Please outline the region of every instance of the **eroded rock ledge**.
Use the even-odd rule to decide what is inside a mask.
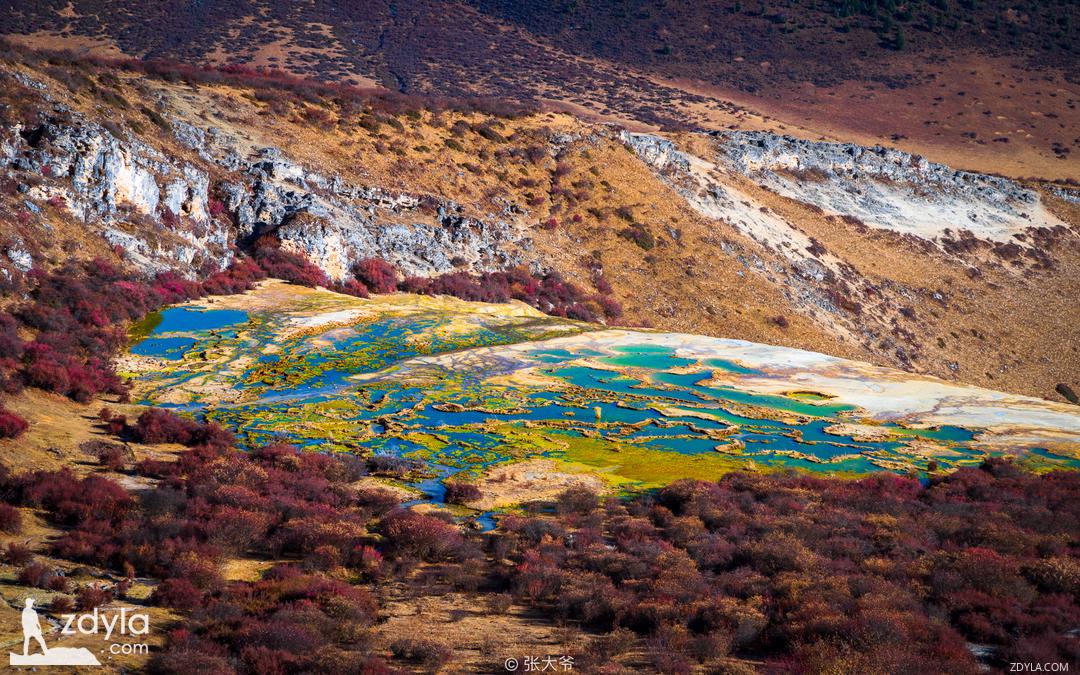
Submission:
[[[489,221],[466,216],[458,203],[437,196],[390,192],[377,186],[352,185],[336,175],[327,176],[296,163],[275,147],[261,148],[246,158],[236,151],[236,141],[213,128],[200,129],[177,119],[169,124],[176,138],[198,157],[168,156],[117,126],[109,128],[59,104],[47,122],[31,127],[13,126],[0,137],[0,158],[18,182],[28,205],[46,201],[63,205],[148,274],[172,269],[190,276],[200,269],[222,269],[230,263],[233,249],[266,235],[277,237],[286,249],[304,254],[336,281],[346,277],[355,262],[372,256],[386,259],[407,274],[429,276],[461,268],[477,271],[503,270],[522,264],[530,243],[518,214],[510,211]],[[28,269],[34,263],[20,260]]]

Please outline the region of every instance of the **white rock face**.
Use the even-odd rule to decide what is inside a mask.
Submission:
[[[181,108],[172,109],[168,120],[174,140],[164,143],[131,127],[122,116],[107,120],[74,110],[56,100],[32,122],[0,130],[0,163],[18,180],[21,174],[28,210],[40,216],[42,204],[63,205],[95,235],[123,250],[123,254],[147,273],[170,269],[191,276],[228,264],[234,248],[246,249],[264,235],[278,239],[286,250],[303,254],[335,280],[348,279],[357,261],[374,256],[385,259],[408,275],[430,276],[457,270],[476,272],[503,270],[530,262],[534,273],[544,269],[526,254],[532,247],[529,231],[535,220],[511,202],[498,203],[488,212],[475,212],[439,194],[417,194],[357,183],[300,162],[276,147],[255,148],[246,133],[213,127]],[[594,142],[599,137],[553,136],[548,151],[553,156],[564,145]],[[33,222],[34,227],[48,228],[42,217]]]
[[[207,173],[188,165],[184,165],[181,169],[182,176],[169,183],[164,189],[165,193],[164,205],[174,216],[182,216],[201,222],[208,220],[208,202],[209,180]]]
[[[777,250],[793,261],[802,257],[809,240],[781,218],[763,211],[760,204],[739,190],[730,177],[740,175],[783,196],[818,207],[828,214],[856,218],[868,226],[914,235],[929,240],[957,237],[962,230],[987,241],[1006,242],[1030,228],[1052,228],[1068,225],[1047,210],[1037,192],[1008,179],[952,169],[911,154],[887,148],[809,141],[762,132],[716,132],[713,157],[701,158],[679,151],[670,141],[653,135],[622,133],[623,140],[648,164],[665,174],[689,203],[705,216],[730,222],[746,235]]]
[[[139,166],[131,164],[129,158],[121,154],[120,162],[113,172],[115,188],[113,194],[109,195],[115,202],[128,203],[138,211],[148,215],[156,212],[160,198],[160,191],[153,174],[149,171]]]
[[[819,207],[827,213],[858,218],[869,226],[935,239],[966,230],[981,239],[1004,243],[1029,228],[1052,228],[1066,224],[1047,210],[1036,192],[1005,178],[957,170],[895,149],[840,143],[815,142],[761,132],[730,131],[716,134],[717,164],[747,177],[784,196]]]
[[[24,273],[31,270],[34,262],[31,254],[20,244],[15,244],[6,250],[6,256],[17,270]]]
[[[159,178],[175,177],[175,181],[182,184],[187,197],[180,201],[199,202],[190,207],[205,214],[207,177],[190,167],[172,165],[155,149],[134,141],[122,143],[100,126],[80,119],[71,124],[46,124],[34,132],[37,136],[36,143],[32,141],[33,151],[16,162],[18,168],[34,168],[39,167],[50,176],[69,176],[72,188],[70,207],[77,216],[84,220],[114,217],[123,206],[145,215],[155,215],[161,200],[162,189],[158,185]]]
[[[829,214],[858,220],[869,227],[885,229],[931,242],[946,256],[959,255],[952,241],[974,237],[996,245],[1031,247],[1037,237],[1013,238],[1033,228],[1069,227],[1046,209],[1038,193],[1008,179],[954,170],[899,151],[846,144],[809,142],[760,132],[726,132],[709,135],[710,154],[703,158],[680,150],[673,142],[658,135],[623,132],[620,138],[661,180],[671,186],[696,212],[712,220],[728,223],[737,233],[778,255],[783,262],[741,261],[748,272],[783,281],[783,291],[794,305],[836,333],[859,341],[891,331],[890,321],[920,290],[896,284],[883,288],[809,237],[796,222],[788,220],[754,197],[761,194],[756,185]],[[853,297],[874,299],[874,311],[853,314],[846,310]],[[907,352],[896,349],[901,360]]]
[[[193,264],[222,268],[231,261],[230,247],[233,239],[226,226],[211,222],[208,216],[209,175],[206,171],[185,162],[168,159],[159,151],[137,140],[119,140],[103,127],[76,113],[69,113],[67,121],[50,121],[25,133],[26,146],[5,148],[4,154],[13,169],[66,181],[66,187],[51,184],[36,186],[27,190],[30,197],[45,200],[59,197],[75,217],[96,228],[106,241],[123,249],[136,264],[150,273],[172,269],[189,276],[196,274]],[[164,235],[154,246],[120,226],[135,215],[158,219],[167,213],[176,217],[163,226]]]
[[[346,279],[357,261],[370,257],[384,258],[409,275],[430,276],[454,270],[454,258],[460,258],[474,271],[504,270],[522,263],[519,247],[528,243],[524,225],[503,219],[479,220],[461,216],[462,208],[453,201],[428,198],[436,212],[434,222],[419,220],[400,222],[411,213],[419,214],[423,199],[415,195],[388,192],[379,188],[350,185],[337,176],[329,179],[290,161],[277,148],[263,148],[239,180],[222,185],[227,210],[237,213],[238,240],[252,239],[271,232],[287,250],[303,254],[335,280]]]
[[[80,114],[64,110],[66,114],[33,129],[8,135],[0,152],[12,169],[59,180],[30,188],[32,198],[44,201],[59,196],[77,218],[97,228],[108,243],[121,247],[136,265],[151,273],[172,269],[191,276],[207,265],[221,269],[231,261],[233,244],[245,244],[267,233],[278,238],[285,249],[305,255],[335,280],[348,278],[355,263],[367,257],[382,257],[410,275],[432,275],[450,271],[462,264],[475,271],[507,269],[523,262],[519,248],[529,245],[526,225],[510,217],[479,220],[462,216],[463,208],[450,201],[349,184],[336,175],[328,178],[291,160],[276,148],[264,148],[245,159],[235,149],[243,144],[215,129],[204,130],[177,119],[171,121],[179,143],[198,153],[195,163],[166,155],[134,138],[121,139]],[[210,217],[211,172],[225,175],[216,188],[233,219]],[[137,215],[160,221],[167,238],[130,224]],[[419,217],[408,223],[410,212]]]
[[[758,201],[731,183],[720,180],[722,168],[708,160],[679,151],[671,141],[654,135],[623,132],[621,137],[638,156],[655,170],[661,178],[670,184],[699,213],[709,218],[728,222],[744,235],[776,251],[797,266],[821,266],[836,269],[839,261],[827,254],[819,257],[812,256],[809,251],[813,243],[807,235],[790,223],[767,209]],[[810,274],[821,275],[819,270]]]

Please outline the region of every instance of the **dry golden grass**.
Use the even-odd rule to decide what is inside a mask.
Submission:
[[[117,481],[129,489],[136,489],[144,485],[127,474],[107,471],[78,449],[79,444],[88,440],[109,438],[97,427],[96,411],[106,404],[121,412],[134,412],[136,408],[103,401],[82,405],[55,395],[28,389],[20,395],[6,398],[5,405],[31,421],[30,429],[20,439],[0,441],[0,463],[15,473],[39,470],[49,471],[67,467],[80,475],[94,473]],[[96,655],[103,668],[94,672],[119,673],[143,668],[152,654],[111,655],[101,635],[61,635],[58,626],[45,621],[45,616],[61,620],[46,608],[56,592],[20,585],[17,580],[19,568],[0,563],[0,652],[21,650],[22,639],[19,616],[25,599],[33,596],[38,607],[47,644],[51,647],[85,647]],[[15,543],[27,546],[34,552],[34,559],[64,571],[73,586],[94,583],[114,584],[121,579],[105,569],[80,565],[50,557],[47,553],[50,541],[60,534],[60,530],[50,525],[34,509],[22,508],[23,527],[17,534],[0,534],[0,548]],[[101,610],[111,613],[125,607],[130,611],[149,614],[151,632],[143,637],[113,638],[117,643],[136,642],[146,643],[152,652],[163,644],[169,628],[178,618],[174,612],[147,604],[156,581],[136,580],[125,598],[108,603]],[[163,459],[173,455],[177,447],[163,446],[148,447],[132,444],[136,459],[154,457]]]
[[[1080,276],[1080,237],[1075,230],[1063,234],[1049,251],[1055,265],[1049,271],[1014,267],[986,250],[962,259],[920,246],[894,232],[856,226],[839,218],[830,218],[769,191],[747,184],[746,191],[778,214],[795,223],[881,290],[874,297],[858,297],[865,307],[856,320],[878,325],[882,334],[900,340],[892,328],[902,329],[913,335],[900,343],[920,357],[912,360],[911,370],[980,386],[1063,401],[1053,390],[1058,382],[1069,382],[1080,370],[1080,347],[1075,339],[1077,280]],[[872,362],[887,363],[894,358],[893,345],[884,346],[880,340],[862,344]],[[1080,222],[1077,206],[1058,203],[1054,208],[1066,222]],[[901,306],[914,309],[914,319],[899,312]],[[974,279],[968,274],[973,265],[981,274]],[[934,299],[937,292],[945,299]]]
[[[453,647],[453,658],[435,671],[439,673],[493,672],[510,657],[522,662],[525,656],[565,655],[584,648],[587,640],[579,631],[561,630],[527,608],[516,606],[501,614],[492,612],[486,594],[448,592],[441,594],[414,596],[401,582],[384,586],[381,621],[374,633],[375,647],[389,653],[391,642],[404,636],[432,639]]]
[[[1049,179],[1075,179],[1080,173],[1080,151],[1074,133],[1080,124],[1080,112],[1076,106],[1080,91],[1061,71],[1032,68],[1020,58],[992,58],[970,52],[930,59],[911,54],[894,57],[890,67],[898,74],[912,74],[920,82],[904,88],[891,89],[880,83],[853,81],[830,87],[787,84],[753,95],[698,83],[665,83],[729,102],[754,112],[738,123],[739,128],[754,128],[763,119],[786,133],[812,140],[827,139],[896,147],[958,168],[1019,178],[1033,176]],[[709,127],[720,128],[730,124],[730,116],[701,109]],[[1072,149],[1065,159],[1059,159],[1051,148],[1056,142]]]
[[[78,449],[83,443],[94,440],[116,442],[102,427],[96,413],[103,407],[107,406],[116,413],[125,414],[131,419],[138,415],[140,407],[107,401],[96,401],[90,404],[80,404],[62,396],[35,389],[28,389],[17,395],[4,398],[4,406],[20,415],[31,424],[28,430],[19,439],[0,439],[0,463],[14,472],[39,470],[52,471],[67,467],[79,475],[102,472],[97,460]],[[182,450],[181,446],[171,444],[147,446],[136,443],[127,443],[137,461],[144,459],[169,459]],[[143,480],[123,474],[120,479],[130,487]]]
[[[792,311],[781,286],[748,269],[727,247],[734,245],[768,263],[778,262],[775,256],[725,223],[708,220],[694,212],[676,192],[658,180],[628,149],[612,141],[584,151],[572,152],[566,160],[574,169],[567,182],[584,176],[598,183],[592,197],[572,212],[582,216],[580,224],[561,217],[562,226],[553,232],[539,230],[533,233],[545,258],[583,287],[592,285],[588,267],[597,260],[627,311],[625,321],[629,325],[647,325],[670,330],[794,346],[847,356],[866,356],[856,346],[846,345],[809,318]],[[635,221],[647,225],[657,240],[656,248],[645,250],[617,233],[629,224],[616,214],[618,207],[628,205]],[[783,329],[771,320],[783,314],[790,324]],[[589,212],[590,207],[602,212],[601,219]]]

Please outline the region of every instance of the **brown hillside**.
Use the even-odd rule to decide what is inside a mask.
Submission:
[[[5,123],[28,129],[46,117],[63,124],[65,106],[93,120],[108,121],[122,140],[134,139],[208,171],[213,191],[226,172],[179,142],[171,129],[180,120],[200,128],[214,127],[243,156],[268,145],[278,147],[292,160],[359,185],[455,201],[464,215],[483,219],[505,211],[528,235],[518,252],[538,268],[555,270],[586,290],[608,282],[628,324],[781,344],[892,365],[984,386],[1053,398],[1059,381],[1077,387],[1080,358],[1073,334],[1080,249],[1076,240],[1077,206],[1044,193],[1048,205],[1073,228],[1041,241],[1043,257],[1006,260],[985,247],[959,254],[832,217],[740,179],[745,192],[816,240],[849,270],[849,278],[807,283],[773,250],[725,223],[700,215],[622,144],[614,128],[553,111],[509,119],[453,110],[392,112],[346,107],[329,95],[299,97],[262,83],[253,88],[237,78],[200,85],[100,66],[12,55],[4,92]],[[6,175],[1,220],[7,251],[17,243],[44,265],[57,265],[74,256],[116,256],[115,250],[70,213],[63,203],[28,200],[19,185],[63,186],[63,177],[26,175],[17,171]],[[172,225],[142,216],[121,214],[120,229],[167,241]],[[690,151],[705,152],[702,137],[689,133],[675,138]],[[386,216],[388,222],[412,223],[435,217],[419,213]],[[4,259],[9,275],[19,273]],[[648,232],[648,242],[633,233]]]

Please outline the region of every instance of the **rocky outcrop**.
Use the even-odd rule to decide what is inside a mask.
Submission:
[[[879,146],[869,147],[854,144],[810,141],[763,132],[731,131],[715,133],[716,161],[723,168],[742,175],[782,195],[815,206],[831,214],[856,218],[867,225],[931,239],[954,236],[965,230],[977,238],[1005,243],[1029,228],[1053,228],[1066,225],[1044,207],[1037,192],[1005,178],[954,169],[902,151]]]
[[[1044,207],[1038,192],[1006,178],[957,170],[905,152],[879,146],[868,147],[847,143],[816,142],[762,132],[731,131],[714,133],[713,156],[697,157],[678,150],[672,142],[654,135],[623,133],[623,139],[644,161],[663,174],[697,210],[710,217],[729,221],[749,236],[776,249],[794,261],[804,257],[804,237],[738,189],[736,177],[742,177],[783,196],[810,205],[830,215],[840,216],[874,227],[935,241],[969,236],[994,242],[1011,242],[1023,247],[1031,243],[1013,237],[1035,227],[1053,229],[1067,225]]]
[[[620,138],[659,178],[673,188],[695,211],[708,218],[728,223],[735,231],[778,256],[781,260],[768,262],[749,250],[743,251],[733,242],[725,247],[742,262],[747,271],[769,279],[784,278],[784,292],[794,305],[812,314],[822,311],[822,318],[837,334],[852,335],[866,328],[852,323],[840,312],[830,288],[839,278],[857,288],[866,282],[855,276],[847,265],[819,245],[794,224],[769,209],[735,181],[722,181],[723,168],[708,160],[681,151],[670,141],[656,135],[623,131]]]
[[[14,174],[28,177],[21,189],[29,210],[54,199],[148,273],[172,268],[189,275],[229,264],[234,246],[246,246],[265,236],[277,237],[286,249],[304,254],[335,280],[346,278],[357,261],[369,257],[385,258],[409,275],[429,276],[457,269],[493,272],[529,261],[528,214],[511,207],[479,217],[443,196],[390,191],[379,186],[354,184],[337,175],[326,175],[295,161],[276,147],[249,150],[246,140],[175,117],[165,122],[184,153],[163,152],[120,124],[96,122],[57,103],[45,122],[0,133],[0,155]],[[1006,179],[956,171],[895,150],[806,141],[756,132],[727,132],[714,135],[713,156],[697,158],[657,135],[622,133],[622,140],[697,211],[710,218],[729,222],[737,231],[787,260],[796,278],[814,284],[846,274],[841,263],[794,225],[760,203],[745,179],[833,214],[855,217],[867,224],[934,239],[967,230],[990,239],[1003,239],[1030,227],[1053,227],[1061,223],[1043,208],[1037,193]],[[555,134],[550,141],[552,153],[570,144],[591,142],[587,137]],[[16,267],[29,264],[17,251],[9,260]],[[829,309],[827,301],[814,299],[813,304]]]
[[[426,276],[447,272],[462,264],[478,272],[507,269],[523,263],[520,248],[528,245],[520,225],[504,219],[481,220],[462,216],[463,207],[449,200],[387,191],[380,188],[350,185],[338,177],[328,178],[290,161],[277,148],[264,148],[249,165],[242,180],[222,184],[226,208],[235,214],[239,238],[245,241],[272,233],[289,249],[303,253],[336,280],[347,276],[355,262],[368,257],[380,257],[394,264],[406,274]]]
[[[70,180],[69,207],[81,220],[114,219],[124,207],[146,215],[155,215],[161,206],[175,216],[183,216],[202,221],[206,220],[209,182],[207,173],[188,164],[170,162],[157,150],[134,139],[120,140],[98,124],[74,116],[70,122],[50,121],[30,129],[16,129],[26,142],[27,149],[12,161],[12,168],[46,176],[65,177]]]
[[[121,247],[135,264],[151,273],[178,269],[190,275],[198,268],[222,268],[230,262],[232,237],[226,224],[215,221],[208,216],[209,173],[189,163],[173,159],[134,138],[118,138],[111,130],[59,105],[50,119],[33,127],[18,126],[10,130],[8,143],[0,150],[15,178],[27,178],[18,188],[25,195],[27,208],[42,202],[61,204],[110,244]],[[132,225],[143,219],[168,226],[143,229]]]
[[[1048,191],[1056,197],[1071,203],[1080,204],[1080,189],[1076,188],[1069,188],[1058,186],[1049,186]]]
[[[38,209],[37,203],[59,201],[111,245],[121,248],[132,262],[150,273],[172,268],[190,276],[197,270],[228,265],[235,245],[244,246],[267,234],[280,239],[284,248],[304,254],[336,281],[347,277],[356,261],[369,257],[385,258],[407,274],[428,276],[464,267],[478,272],[506,269],[523,263],[522,251],[530,246],[518,213],[509,212],[487,219],[467,218],[459,204],[433,196],[393,193],[375,186],[352,185],[338,176],[325,176],[291,160],[277,148],[264,148],[245,158],[237,149],[239,142],[214,128],[201,129],[177,118],[169,121],[178,142],[198,155],[189,161],[166,155],[116,127],[111,130],[59,105],[51,119],[31,128],[14,127],[0,145],[0,155],[16,176],[23,173],[31,184],[23,184],[28,208]],[[16,266],[27,266],[26,256],[13,249],[7,255]],[[216,196],[216,212],[211,214],[211,193]]]
[[[663,180],[673,187],[696,211],[709,218],[728,222],[743,235],[780,254],[812,279],[820,281],[828,269],[839,270],[838,261],[828,255],[816,254],[812,240],[794,225],[773,213],[756,199],[732,183],[719,180],[720,167],[709,161],[678,150],[672,141],[650,134],[623,132],[621,138]]]

